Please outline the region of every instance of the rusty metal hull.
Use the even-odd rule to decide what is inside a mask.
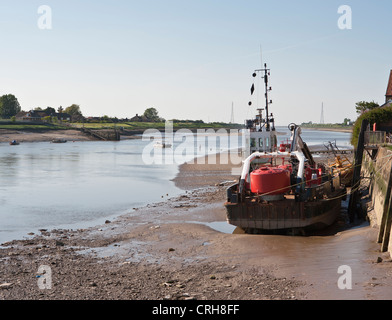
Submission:
[[[298,228],[303,228],[315,230],[322,229],[334,223],[340,212],[341,208],[341,198],[331,200],[325,199],[326,200],[296,202],[294,199],[288,199],[266,203],[267,202],[242,202],[233,204],[228,202],[225,205],[227,213],[227,221],[231,224],[239,227],[245,230],[280,230]]]

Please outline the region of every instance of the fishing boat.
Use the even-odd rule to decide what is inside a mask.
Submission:
[[[173,146],[170,144],[165,142],[159,141],[155,143],[154,146],[156,148],[170,148]]]
[[[262,119],[261,115],[253,122],[258,125],[250,127],[250,149],[252,153],[244,160],[241,175],[238,182],[227,189],[227,200],[225,204],[227,220],[230,224],[239,227],[248,233],[257,233],[293,230],[317,230],[322,229],[334,223],[341,210],[341,201],[346,195],[346,188],[342,185],[340,173],[330,170],[322,163],[316,163],[307,145],[301,138],[301,128],[293,123],[289,125],[291,136],[289,141],[282,142],[277,149],[276,134],[273,129],[273,117],[268,115],[268,108],[270,101],[268,101],[268,78],[271,72],[266,68],[261,70],[266,86],[266,117]],[[258,144],[259,150],[254,150],[254,144],[252,144],[252,136]],[[256,139],[262,139],[263,145]],[[267,147],[267,138],[270,142]],[[256,134],[251,132],[256,129]]]

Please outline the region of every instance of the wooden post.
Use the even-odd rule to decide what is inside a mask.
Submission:
[[[360,178],[362,163],[364,148],[364,140],[365,132],[368,126],[369,121],[365,119],[362,121],[361,130],[358,138],[358,142],[355,154],[354,169],[352,184],[352,191],[354,188],[354,193],[353,190],[350,197],[348,211],[351,224],[355,219],[355,213],[357,210],[357,204],[359,201],[359,192]]]
[[[389,205],[388,210],[386,216],[385,225],[383,235],[383,239],[381,248],[381,252],[385,252],[389,250],[388,249],[390,239],[390,235],[392,223],[392,197],[389,197]]]
[[[392,184],[392,172],[390,172],[389,175],[389,179],[386,193],[384,202],[383,211],[378,238],[378,243],[382,243],[383,241],[385,228],[388,215],[388,213],[391,209],[391,205],[390,200],[391,196]]]

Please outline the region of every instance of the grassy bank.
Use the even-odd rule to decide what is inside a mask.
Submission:
[[[149,129],[165,130],[165,122],[120,122],[118,123],[73,123],[72,126],[79,128],[83,127],[96,130],[103,129],[110,129],[115,128],[117,129],[143,131]],[[182,122],[176,122],[172,124],[174,130],[185,129],[193,130],[200,129],[215,129],[217,130],[222,128],[229,129],[238,129],[243,126],[237,124],[215,123],[204,123]]]
[[[353,126],[349,126],[341,124],[301,124],[301,127],[305,129],[331,131],[350,132],[354,131],[353,130]]]

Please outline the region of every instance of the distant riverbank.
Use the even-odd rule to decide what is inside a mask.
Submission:
[[[340,132],[351,133],[352,131],[352,129],[334,128],[316,128],[306,127],[302,127],[302,129],[309,130],[325,131]]]
[[[102,130],[115,130],[120,133],[121,139],[131,139],[139,136],[149,129],[157,130],[162,132],[166,130],[166,122],[160,122],[155,123],[139,122],[103,123],[69,123],[55,124],[39,122],[8,122],[2,121],[0,124],[0,142],[9,142],[13,140],[20,142],[38,142],[51,141],[55,139],[64,139],[68,141],[89,141],[98,139],[82,131],[84,128],[98,132]],[[181,122],[173,123],[172,129],[175,131],[182,129],[186,129],[196,133],[199,130],[209,130],[207,129],[218,130],[223,129],[228,131],[232,129],[241,129],[242,125],[236,124],[212,123],[210,124],[202,123]]]
[[[0,126],[0,143],[11,142],[9,141],[15,140],[22,143],[25,142],[49,142],[56,139],[64,139],[68,141],[93,141],[98,139],[79,130],[83,127],[65,127],[46,125],[42,124],[38,126],[26,124],[28,125],[20,125]],[[111,124],[102,124],[86,125],[85,128],[96,130],[116,129],[120,133],[121,139],[128,139],[140,137],[147,129],[155,129],[161,131],[165,131],[165,126],[159,123],[155,124],[151,127],[148,127],[146,123],[145,123],[139,127],[129,127]],[[188,126],[182,127],[174,126],[173,130],[176,131],[180,129],[187,129],[193,132],[197,132],[197,130],[203,130],[212,129],[216,131],[221,129],[229,131],[230,129],[234,129],[236,125],[229,127],[218,127],[216,126],[199,128],[194,126]],[[351,127],[346,128],[328,127],[301,127],[305,130],[312,130],[351,133],[352,131]]]
[[[4,129],[0,129],[0,143],[9,142],[15,140],[21,143],[28,142],[49,142],[53,140],[59,139],[63,139],[69,141],[92,141],[96,139],[78,130],[71,130],[73,129],[65,130],[51,130],[39,131],[41,130],[33,131],[11,130]]]

